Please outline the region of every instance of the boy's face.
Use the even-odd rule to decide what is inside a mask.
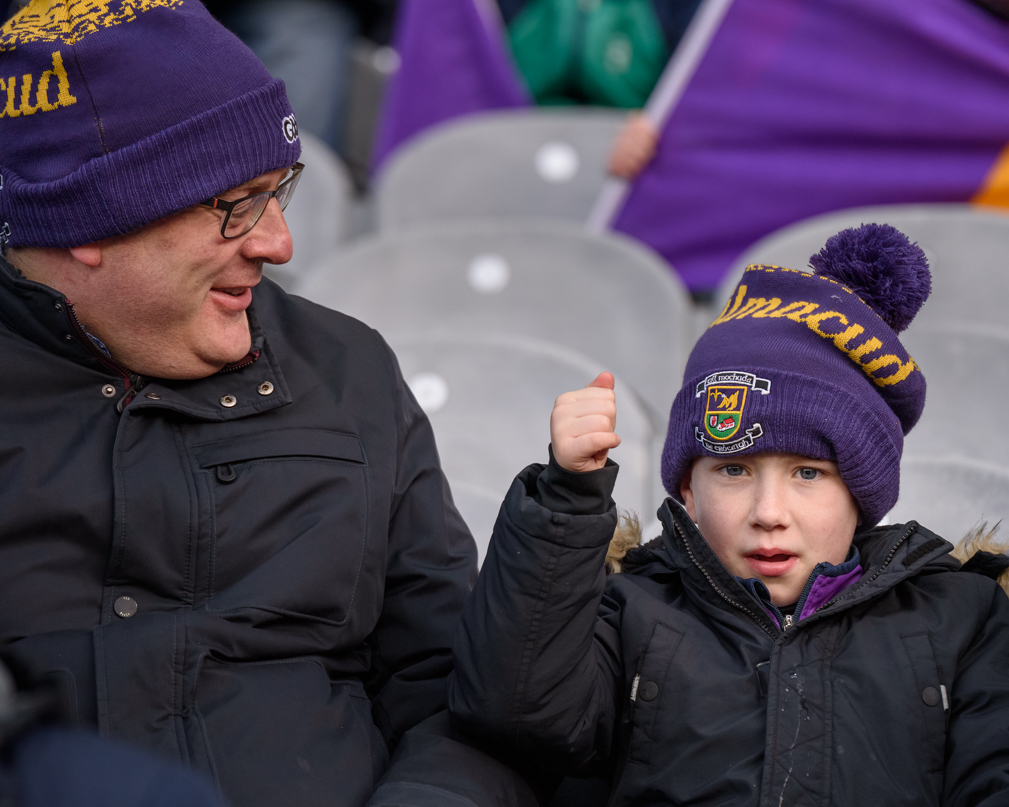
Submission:
[[[742,578],[757,578],[767,586],[773,603],[778,606],[796,603],[812,569],[822,561],[839,564],[846,559],[858,521],[858,506],[844,483],[834,462],[815,460],[791,454],[765,453],[731,458],[697,457],[680,485],[686,510],[714,552],[731,573]]]

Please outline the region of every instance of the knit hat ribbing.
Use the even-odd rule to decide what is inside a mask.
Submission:
[[[70,247],[126,233],[270,171],[294,164],[301,153],[296,124],[281,81],[274,81],[252,52],[214,19],[198,0],[34,0],[0,29],[0,238],[12,246]]]
[[[928,295],[930,284],[925,256],[901,234],[887,225],[865,225],[834,237],[815,262],[859,286],[863,297],[833,277],[762,265],[750,266],[723,311],[696,344],[685,371],[684,385],[673,404],[662,460],[662,480],[667,492],[679,500],[681,479],[695,456],[733,456],[763,452],[789,453],[834,461],[861,510],[865,528],[874,524],[893,507],[899,492],[899,466],[905,434],[915,425],[924,406],[926,385],[923,374],[901,344],[893,326],[903,329]],[[899,306],[900,296],[916,300]]]

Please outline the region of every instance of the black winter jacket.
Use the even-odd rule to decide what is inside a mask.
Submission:
[[[615,468],[574,476],[552,466],[531,466],[518,477],[504,503],[476,589],[466,609],[455,646],[456,667],[449,707],[458,725],[506,740],[531,758],[585,773],[613,772],[612,805],[762,805],[988,806],[1009,804],[1009,600],[992,580],[958,570],[947,542],[913,523],[873,529],[856,537],[866,575],[833,600],[783,633],[751,594],[725,569],[679,506],[668,499],[661,509],[662,538],[627,555],[624,574],[604,576],[604,557],[617,520],[609,495]],[[553,511],[539,502],[580,501],[574,515]],[[596,493],[588,495],[589,481],[579,477],[596,476]],[[564,477],[582,490],[564,494]]]
[[[118,372],[89,341],[61,293],[24,279],[0,260],[0,452],[0,653],[24,684],[55,682],[71,720],[190,763],[212,775],[227,799],[242,807],[363,805],[388,764],[389,750],[407,730],[444,708],[451,638],[476,574],[476,548],[450,497],[428,422],[404,383],[392,353],[375,331],[350,318],[290,296],[265,279],[256,289],[250,315],[255,359],[200,381],[145,381]],[[450,743],[439,741],[426,767],[452,769],[458,762],[438,757]]]

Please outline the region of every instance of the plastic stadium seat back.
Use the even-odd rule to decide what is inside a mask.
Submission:
[[[600,364],[564,348],[524,337],[449,335],[397,335],[390,339],[407,382],[432,422],[443,469],[452,486],[458,508],[473,532],[483,558],[497,511],[516,474],[531,463],[548,461],[549,417],[557,395],[584,386],[605,368]],[[650,448],[654,435],[649,419],[635,397],[618,378],[616,387],[619,410],[617,428],[623,443],[610,454],[621,467],[614,498],[619,508],[635,510],[645,521],[658,505],[650,499],[650,481],[659,473]]]
[[[337,154],[323,142],[306,131],[300,134],[303,150],[300,160],[305,166],[295,193],[284,214],[294,245],[294,253],[291,262],[279,266],[268,265],[264,268],[268,275],[289,290],[295,289],[302,276],[323,257],[332,253],[347,237],[351,222],[353,188],[349,173]]]
[[[952,455],[990,462],[1009,469],[1009,433],[999,423],[1001,410],[991,406],[1009,399],[1009,327],[954,322],[943,325],[916,322],[903,334],[903,343],[924,374],[927,384],[926,404],[919,422],[905,439],[904,454],[914,456]]]
[[[901,491],[899,500],[887,518],[888,523],[899,523],[913,519],[956,545],[972,527],[986,520],[990,527],[1009,516],[1009,470],[982,462],[958,458],[905,457],[901,470]]]
[[[606,167],[613,143],[626,118],[626,112],[606,109],[569,108],[501,111],[468,116],[431,129],[399,150],[380,174],[377,187],[377,216],[380,229],[408,226],[431,221],[493,217],[544,217],[583,221],[587,218],[606,179]]]
[[[477,334],[508,334],[553,342],[589,357],[624,380],[646,404],[656,431],[664,431],[673,397],[679,388],[693,327],[690,297],[662,259],[624,236],[590,235],[580,226],[564,222],[495,220],[436,224],[386,233],[356,244],[316,267],[297,292],[307,298],[360,319],[386,335],[444,330]]]

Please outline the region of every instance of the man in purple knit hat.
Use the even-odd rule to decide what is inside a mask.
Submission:
[[[605,456],[617,443],[613,378],[604,373],[586,388],[560,396],[551,415],[551,462],[523,470],[508,494],[457,640],[450,709],[460,725],[511,744],[520,753],[570,771],[604,773],[611,778],[611,805],[729,807],[832,805],[995,807],[1009,802],[1009,598],[991,577],[1009,577],[1004,553],[978,553],[961,566],[949,543],[916,523],[877,526],[897,500],[903,442],[925,405],[925,379],[898,339],[931,291],[925,254],[891,226],[869,225],[837,234],[812,261],[815,275],[773,266],[749,266],[729,304],[695,345],[671,412],[661,476],[671,496],[659,511],[663,534],[630,552],[613,545],[617,514],[610,495],[617,469]],[[623,573],[605,576],[606,561]]]
[[[302,171],[297,122],[280,83],[195,0],[33,0],[0,29],[0,317],[0,367],[7,382],[0,394],[0,655],[25,687],[45,683],[57,690],[67,720],[189,763],[212,777],[226,798],[243,807],[473,803],[523,802],[523,784],[451,731],[444,714],[452,635],[476,573],[476,550],[441,473],[432,433],[383,339],[361,323],[285,294],[262,276],[262,264],[288,261],[293,245],[282,214]]]

